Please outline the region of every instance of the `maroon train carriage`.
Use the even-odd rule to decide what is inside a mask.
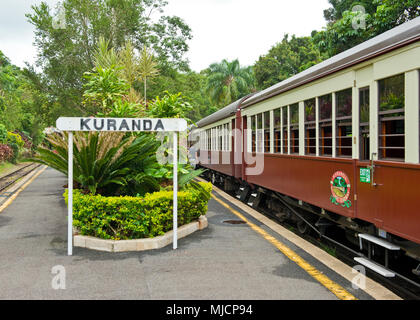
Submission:
[[[349,240],[369,249],[368,257],[357,257],[357,261],[387,276],[395,276],[388,268],[388,252],[392,258],[403,254],[415,259],[411,267],[418,276],[420,269],[420,199],[419,193],[420,171],[419,135],[420,111],[420,18],[416,18],[300,73],[263,91],[244,97],[198,122],[194,133],[200,138],[198,143],[200,166],[209,169],[207,173],[214,183],[222,183],[227,190],[236,190],[238,198],[255,207],[260,206],[273,210],[280,219],[291,218],[297,221],[300,231],[305,232],[308,226],[324,235],[330,226],[342,226]],[[385,268],[380,265],[377,256],[381,252],[385,253]],[[252,166],[257,172],[262,158],[263,169],[259,174],[252,173]],[[249,161],[257,157],[256,165]],[[375,259],[376,265],[370,264]]]

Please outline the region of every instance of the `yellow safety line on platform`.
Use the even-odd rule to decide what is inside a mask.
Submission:
[[[270,235],[264,230],[251,222],[247,219],[240,213],[218,198],[213,195],[212,194],[212,198],[228,209],[234,214],[247,223],[252,229],[260,234],[267,240],[281,251],[285,255],[291,260],[293,261],[324,286],[340,299],[343,300],[358,300],[358,299],[338,284],[331,280],[321,272],[307,262],[292,250],[282,243],[275,238]]]
[[[0,206],[0,213],[9,206],[20,193],[44,171],[47,167],[45,167],[43,168],[35,174],[22,186],[8,199],[7,199],[5,203]]]

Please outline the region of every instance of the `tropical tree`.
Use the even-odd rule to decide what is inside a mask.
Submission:
[[[94,72],[86,72],[84,76],[87,81],[85,85],[85,91],[83,95],[85,98],[84,105],[89,107],[90,105],[93,113],[101,112],[102,114],[106,114],[111,111],[113,105],[116,100],[121,98],[129,93],[129,84],[123,79],[119,77],[117,68],[113,67],[105,69],[99,66],[95,70]]]
[[[367,40],[410,20],[420,15],[420,0],[377,0],[354,2],[350,0],[343,1],[333,0],[328,1],[333,7],[324,11],[324,15],[328,23],[327,27],[323,30],[319,32],[313,32],[312,35],[314,42],[319,48],[319,49],[330,57],[353,47]],[[363,7],[362,11],[352,10],[356,4]]]
[[[188,49],[187,41],[191,38],[191,30],[182,19],[163,15],[163,10],[167,2],[163,0],[97,0],[93,1],[63,0],[62,4],[65,14],[65,28],[58,28],[54,23],[54,11],[44,2],[32,7],[32,12],[26,15],[29,21],[35,28],[35,38],[34,43],[38,50],[37,66],[42,69],[45,77],[47,94],[61,107],[61,113],[68,115],[79,115],[87,110],[79,108],[82,100],[83,86],[82,78],[85,71],[91,71],[94,66],[94,56],[100,36],[110,40],[110,44],[116,52],[123,48],[128,40],[132,40],[133,47],[139,50],[146,46],[156,53],[159,65],[170,67],[181,70],[187,70],[188,66],[184,56]]]
[[[208,75],[206,89],[207,93],[210,94],[211,100],[218,105],[221,106],[227,105],[236,100],[255,90],[255,80],[251,67],[241,67],[238,59],[234,60],[230,62],[224,59],[223,62],[211,64],[207,72]]]
[[[151,54],[145,45],[141,53],[140,60],[138,68],[139,70],[140,78],[142,81],[144,85],[144,97],[146,105],[147,107],[147,81],[148,77],[150,79],[155,77],[159,74],[159,70],[157,68],[157,64],[154,60],[152,53]]]
[[[166,91],[163,98],[157,97],[150,105],[150,107],[147,113],[150,117],[155,118],[187,118],[186,114],[193,108],[185,99],[182,94],[183,93],[171,94]]]
[[[310,37],[296,37],[294,34],[290,39],[288,34],[286,34],[281,42],[273,46],[266,55],[260,56],[259,60],[254,64],[254,69],[257,85],[259,89],[264,89],[271,86],[292,76],[322,61],[323,59],[320,52]]]

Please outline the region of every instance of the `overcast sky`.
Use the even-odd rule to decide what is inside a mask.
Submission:
[[[199,71],[207,67],[214,62],[218,62],[224,59],[232,60],[238,58],[242,65],[251,65],[258,59],[260,55],[265,54],[275,43],[280,41],[286,33],[302,36],[309,36],[312,30],[320,30],[326,23],[323,17],[323,10],[329,7],[328,0],[185,0],[168,0],[169,4],[165,9],[165,14],[180,16],[192,28],[193,38],[189,43],[190,49],[187,55],[191,68],[195,71]],[[26,21],[25,13],[31,12],[31,5],[39,4],[42,0],[0,0],[0,49],[16,65],[23,67],[25,62],[34,63],[36,56],[36,49],[32,46],[34,28]],[[43,0],[52,5],[59,0]]]

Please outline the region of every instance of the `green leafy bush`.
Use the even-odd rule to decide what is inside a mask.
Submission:
[[[7,140],[8,144],[15,144],[20,148],[22,148],[23,147],[25,143],[19,134],[11,132],[7,132]]]
[[[4,144],[5,143],[7,142],[7,131],[6,127],[2,124],[0,124],[0,143]]]
[[[105,197],[100,195],[84,194],[79,190],[74,190],[73,195],[73,225],[79,228],[82,235],[93,236],[98,238],[119,240],[124,239],[131,239],[152,238],[163,234],[173,229],[172,218],[172,208],[173,191],[161,191],[147,194],[143,197]],[[206,214],[212,186],[210,183],[200,183],[201,187],[206,190],[206,197],[192,188],[178,192],[178,226],[184,225],[196,220],[200,216]],[[68,192],[66,189],[64,196],[67,203],[68,197]]]

